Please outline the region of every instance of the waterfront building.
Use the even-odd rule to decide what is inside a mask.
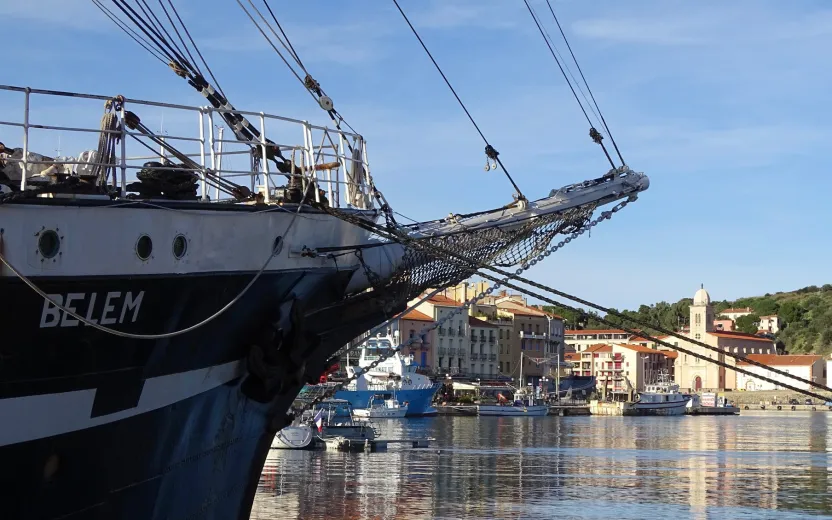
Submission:
[[[622,395],[644,390],[645,386],[656,381],[660,372],[673,376],[674,362],[677,356],[676,352],[658,350],[638,344],[614,344],[598,344],[590,346],[578,353],[570,353],[568,358],[573,362],[573,374],[584,376],[595,376],[597,389],[602,392]]]
[[[427,371],[432,371],[434,360],[433,344],[435,344],[436,330],[433,329],[425,333],[420,334],[423,328],[432,326],[435,322],[434,318],[415,309],[407,313],[399,316],[391,325],[394,346],[398,346],[416,338],[408,347],[403,348],[401,352],[404,356],[413,355],[413,364]]]
[[[433,357],[431,364],[436,375],[465,375],[469,369],[468,360],[468,354],[469,350],[467,342],[469,334],[468,314],[463,311],[456,314],[441,326],[436,329],[435,341],[431,350]],[[421,304],[415,309],[428,316],[435,321],[439,321],[444,317],[455,312],[462,306],[460,302],[438,293]],[[411,305],[419,300],[413,300]]]
[[[619,329],[587,329],[585,330],[566,330],[564,333],[564,342],[576,352],[581,352],[594,344],[615,342],[628,343],[632,335],[629,333]]]
[[[486,378],[494,378],[498,375],[497,366],[497,336],[500,328],[496,325],[490,323],[485,319],[481,319],[473,316],[469,316],[470,350],[469,354],[470,364],[470,371],[468,375],[471,377]]]
[[[713,329],[714,312],[708,292],[702,287],[695,294],[690,310],[690,331],[683,334],[689,338],[717,348],[722,351],[740,355],[763,354],[776,354],[774,342],[770,339],[750,334]],[[708,359],[721,361],[736,367],[736,360],[720,352],[716,352],[677,338],[667,338],[667,342],[702,355],[707,359],[700,359],[680,352],[675,362],[675,380],[682,389],[695,391],[737,389],[737,372],[711,363]],[[751,309],[728,309],[728,316],[737,316],[752,313]]]
[[[826,361],[819,355],[785,355],[763,354],[752,354],[747,356],[748,359],[791,374],[806,380],[826,385],[828,373]],[[813,389],[810,385],[775,373],[767,369],[752,365],[745,361],[738,361],[737,365],[756,375],[749,375],[737,373],[737,388],[749,391],[762,390],[783,390],[783,387],[760,379],[754,376],[760,375],[783,382],[801,389],[808,390]]]
[[[767,316],[761,316],[760,321],[758,325],[758,333],[763,333],[774,334],[778,333],[781,327],[781,321],[777,315],[769,315]]]
[[[503,291],[495,300],[499,316],[511,318],[513,326],[512,336],[509,343],[511,373],[513,377],[519,377],[520,362],[521,352],[523,356],[523,381],[518,382],[523,386],[529,384],[537,386],[541,377],[554,375],[552,369],[557,370],[558,362],[557,356],[559,345],[556,339],[550,337],[550,329],[559,331],[557,337],[563,332],[562,318],[550,315],[537,308],[529,306],[522,296],[509,294]]]
[[[749,307],[743,308],[731,308],[723,310],[718,315],[723,316],[735,322],[739,317],[753,314],[754,311]]]

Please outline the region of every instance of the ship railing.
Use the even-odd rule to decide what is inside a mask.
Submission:
[[[199,200],[214,201],[229,198],[205,175],[208,170],[215,177],[247,186],[267,203],[276,203],[280,186],[289,177],[298,178],[308,198],[334,206],[368,209],[373,207],[372,182],[365,141],[361,135],[264,112],[219,109],[125,98],[123,107],[115,113],[119,124],[113,129],[102,129],[103,102],[113,100],[112,96],[76,93],[0,85],[0,102],[6,106],[22,101],[23,108],[17,119],[0,119],[0,142],[5,144],[8,155],[20,142],[21,158],[2,157],[6,164],[19,164],[22,173],[19,188],[23,190],[38,177],[43,178],[50,169],[72,174],[82,167],[99,167],[114,174],[107,182],[126,196],[128,183],[135,181],[138,170],[169,169],[169,167],[144,167],[145,162],[175,160],[161,145],[158,150],[148,144],[144,133],[130,129],[123,124],[126,110],[135,113],[147,128],[160,128],[157,137],[197,164],[197,168],[177,168],[195,173],[199,180]],[[247,143],[229,137],[230,130],[224,127],[223,113],[245,115],[260,132],[259,142]],[[96,150],[101,136],[117,138],[114,162],[101,162],[94,154],[82,161],[80,152]],[[275,171],[265,156],[267,139],[271,139],[284,156],[292,161],[292,170],[286,175]],[[61,157],[61,149],[76,151],[77,156]],[[295,136],[296,142],[280,142],[288,136]],[[56,150],[55,157],[47,157],[46,150]]]

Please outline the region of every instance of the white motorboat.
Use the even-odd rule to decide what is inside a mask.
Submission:
[[[639,393],[634,403],[629,409],[627,415],[641,415],[660,416],[685,415],[687,405],[690,400],[690,396],[679,392],[679,385],[673,382],[665,373],[659,375],[657,382],[646,386],[644,391]]]
[[[294,426],[287,426],[280,430],[276,435],[272,444],[272,448],[277,449],[311,449],[314,445],[315,434],[312,427],[308,425],[298,425]]]
[[[376,394],[371,398],[367,408],[354,409],[353,414],[357,417],[364,417],[373,419],[378,418],[402,418],[406,416],[408,409],[408,404],[399,402],[393,394],[387,393],[383,394]]]

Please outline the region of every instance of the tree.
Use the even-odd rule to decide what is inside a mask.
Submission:
[[[780,306],[779,317],[787,324],[797,324],[803,319],[803,309],[793,301],[787,301]]]
[[[736,319],[735,324],[738,330],[746,333],[753,334],[757,332],[760,319],[756,314],[751,314],[742,316]]]

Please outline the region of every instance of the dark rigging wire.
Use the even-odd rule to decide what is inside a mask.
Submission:
[[[500,284],[505,287],[514,289],[549,303],[583,314],[582,310],[552,299],[507,281],[514,280],[538,288],[544,291],[589,307],[599,310],[641,326],[655,330],[704,348],[770,371],[807,384],[825,391],[832,391],[829,387],[797,376],[742,356],[718,349],[701,341],[686,337],[680,334],[626,315],[616,311],[530,280],[519,275],[488,264],[478,259],[472,259],[438,246],[420,242],[412,238],[394,233],[373,222],[363,220],[356,222],[344,219],[349,223],[373,231],[379,236],[405,245],[416,243],[415,247],[451,261],[460,262],[466,266],[489,270],[506,278],[502,280],[494,275],[479,272],[480,276]],[[744,374],[751,375],[799,393],[825,400],[825,396],[759,375],[721,361],[666,342],[651,336],[643,331],[637,331],[596,316],[597,320],[610,326],[615,326],[631,334],[649,338],[654,342],[666,347]],[[337,217],[344,218],[330,208],[321,208]]]
[[[546,2],[566,45],[573,60],[590,96],[608,136],[609,136],[617,154],[621,160],[622,164],[626,164],[614,138],[597,103],[579,64],[574,54],[550,2],[550,0],[546,0]]]
[[[271,8],[267,0],[263,0],[263,2],[266,7],[288,46],[288,50],[293,56],[295,60],[304,72],[308,75],[308,72],[294,48],[290,40],[286,34]]]
[[[562,65],[556,55],[552,46],[546,37],[542,27],[535,13],[532,9],[527,0],[523,0],[539,31],[549,49],[551,54],[562,74],[588,123],[591,125],[590,136],[594,141],[600,145],[602,149],[613,169],[617,167],[601,141],[601,137],[594,128],[591,120],[579,98]]]
[[[195,51],[203,64],[217,89],[223,97],[226,97],[224,92],[219,83],[219,82],[213,73],[207,62],[204,58],[194,40],[191,36],[187,27],[182,20],[171,0],[167,1],[177,19],[182,27],[183,30],[193,46]]]
[[[95,5],[112,21],[124,32],[154,57],[166,65],[167,63],[162,55],[157,50],[153,48],[153,44],[148,41],[120,19],[100,2],[100,0],[92,0]]]
[[[485,143],[486,145],[486,155],[497,163],[501,168],[516,191],[520,199],[525,199],[525,197],[499,158],[498,154],[495,149],[491,146],[483,133],[447,78],[404,12],[400,6],[397,0],[393,0],[393,2],[428,56],[465,113]]]

